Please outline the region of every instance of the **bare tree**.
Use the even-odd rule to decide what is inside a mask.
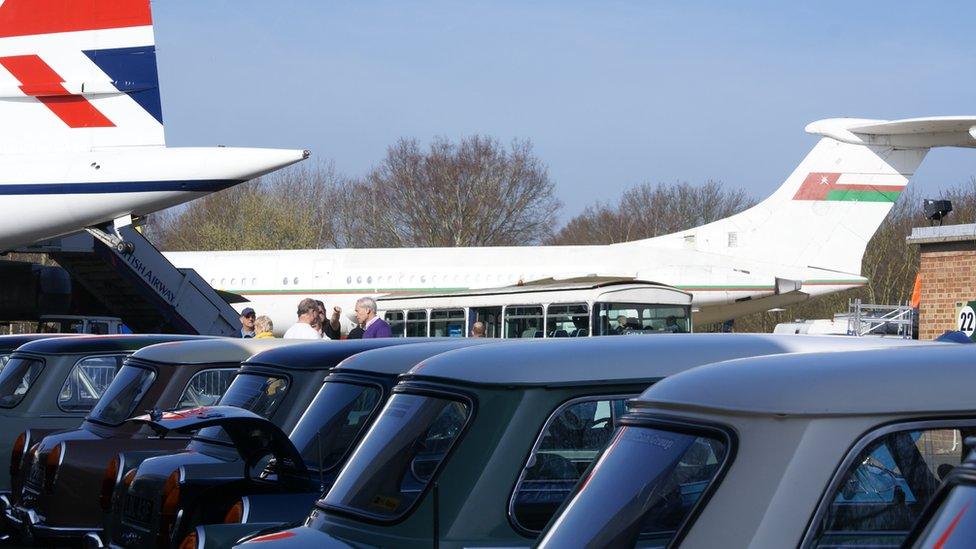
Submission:
[[[250,183],[207,196],[188,205],[156,215],[149,233],[161,248],[169,250],[216,249],[220,250],[305,248],[533,245],[549,237],[560,206],[546,167],[533,154],[529,141],[514,141],[507,150],[491,137],[471,136],[456,143],[437,138],[427,151],[422,151],[416,141],[403,139],[388,149],[387,157],[362,179],[349,179],[337,174],[332,165],[298,166]]]
[[[402,139],[388,149],[386,159],[353,187],[359,206],[353,211],[366,222],[352,228],[353,239],[365,245],[395,246],[486,246],[538,244],[550,235],[560,204],[554,195],[554,185],[549,178],[547,168],[533,155],[531,142],[515,140],[507,150],[494,138],[475,135],[461,139],[457,145],[443,138],[435,139],[427,151],[422,151],[416,140]]]
[[[616,205],[600,203],[586,208],[583,212],[572,219],[552,239],[553,244],[606,244],[648,238],[688,229],[738,213],[755,203],[741,190],[728,190],[719,182],[710,180],[698,187],[687,183],[653,185],[649,183],[642,183],[626,191]]]
[[[340,214],[335,207],[336,197],[341,195],[345,180],[337,175],[332,165],[313,165],[308,167],[299,166],[201,198],[186,205],[154,214],[146,233],[162,249],[175,251],[184,250],[209,250],[274,249],[318,248],[337,242],[335,225]]]

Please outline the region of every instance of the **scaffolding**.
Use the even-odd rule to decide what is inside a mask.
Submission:
[[[910,305],[886,305],[862,303],[860,299],[849,299],[848,322],[848,335],[858,336],[877,335],[889,335],[911,340],[914,336],[914,328],[916,316],[915,311]]]

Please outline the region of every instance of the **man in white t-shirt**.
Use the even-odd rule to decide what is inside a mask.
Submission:
[[[298,319],[285,333],[283,337],[286,339],[321,339],[321,335],[316,329],[312,327],[312,323],[316,321],[318,316],[318,306],[315,300],[309,298],[305,298],[299,303],[297,311]]]

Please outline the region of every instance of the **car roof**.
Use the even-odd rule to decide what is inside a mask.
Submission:
[[[855,351],[842,353],[814,353],[746,358],[703,366],[671,377],[645,391],[633,404],[635,408],[660,407],[781,416],[790,415],[836,415],[897,414],[919,412],[951,412],[976,409],[972,388],[976,383],[976,345],[934,344],[911,347]]]
[[[450,351],[425,360],[407,374],[408,378],[449,380],[472,384],[523,385],[588,384],[660,379],[699,365],[748,356],[794,352],[805,352],[829,349],[855,349],[886,345],[899,346],[912,345],[895,339],[788,335],[758,334],[662,334],[650,335],[539,339]]]
[[[52,333],[48,334],[38,333],[33,333],[29,334],[17,334],[0,336],[0,350],[4,349],[13,350],[26,343],[42,339],[50,338],[71,337],[79,337],[81,334],[68,334]]]
[[[451,340],[420,343],[382,348],[359,353],[343,360],[333,371],[333,373],[343,373],[366,372],[388,375],[399,375],[406,372],[423,360],[441,353],[463,348],[493,343],[497,344],[499,340],[484,338],[456,338]]]
[[[133,354],[132,358],[163,364],[200,364],[231,361],[236,362],[244,361],[252,355],[272,348],[305,343],[301,340],[270,338],[213,338],[201,340],[176,341],[161,343],[142,348]]]
[[[294,370],[319,370],[330,369],[349,356],[365,351],[395,345],[399,345],[422,342],[426,340],[417,338],[377,338],[373,339],[343,340],[339,341],[330,340],[308,341],[300,344],[266,350],[256,354],[243,363],[243,365],[261,365]]]
[[[184,341],[204,339],[211,339],[211,336],[176,335],[171,334],[128,334],[124,335],[86,335],[75,337],[68,337],[41,339],[23,344],[16,351],[40,354],[71,354],[91,352],[122,351],[133,351],[152,344],[174,341]]]

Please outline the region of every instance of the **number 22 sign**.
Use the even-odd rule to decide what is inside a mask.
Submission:
[[[957,325],[958,330],[963,332],[968,336],[972,337],[976,329],[976,311],[974,311],[973,305],[976,305],[976,302],[970,302],[965,306],[958,310]]]

